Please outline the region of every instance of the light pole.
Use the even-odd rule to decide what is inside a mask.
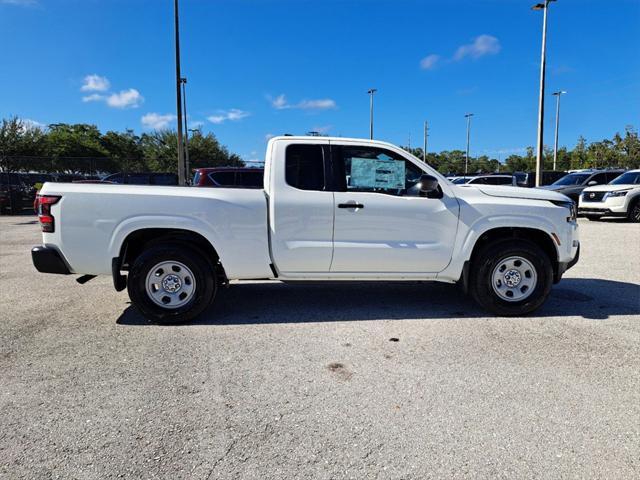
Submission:
[[[178,0],[174,0],[175,37],[176,78],[176,90],[177,112],[177,131],[178,165],[178,179],[179,185],[184,186],[185,184],[185,169],[183,148],[182,115],[181,87],[182,79],[180,71],[180,57],[179,34],[179,23]]]
[[[466,149],[465,166],[465,170],[464,174],[466,178],[468,171],[469,152],[470,150],[470,135],[471,121],[471,117],[475,115],[473,113],[469,113],[464,116],[467,120],[467,140]]]
[[[560,106],[560,98],[562,94],[566,94],[568,92],[560,90],[552,94],[557,97],[556,114],[555,137],[554,147],[554,151],[553,170],[556,171],[557,161],[558,146],[559,128]]]
[[[182,90],[182,94],[184,117],[184,145],[185,167],[185,180],[188,184],[190,180],[190,163],[188,145],[189,139],[188,130],[189,132],[188,125],[187,107],[186,100],[186,88],[187,78],[181,78]]]
[[[426,120],[424,123],[424,134],[423,153],[423,162],[426,163],[427,148],[428,128],[428,123]]]
[[[531,8],[534,10],[543,10],[542,48],[541,53],[540,78],[539,107],[538,124],[537,145],[536,168],[536,186],[541,186],[542,182],[543,160],[544,140],[543,140],[544,106],[545,84],[546,62],[546,43],[547,21],[547,14],[550,3],[557,0],[544,0],[544,2],[536,4]]]
[[[370,139],[373,139],[373,99],[374,95],[377,91],[378,90],[374,88],[370,88],[367,93],[370,95]]]

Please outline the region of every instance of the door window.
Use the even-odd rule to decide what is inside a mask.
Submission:
[[[325,189],[325,171],[323,149],[321,145],[293,144],[286,147],[285,162],[285,172],[286,183],[291,186],[303,190],[317,190],[321,191]]]
[[[395,153],[384,149],[372,147],[358,147],[342,146],[339,161],[343,166],[344,178],[338,179],[343,181],[343,190],[349,192],[370,192],[401,196],[419,196],[419,184],[421,176],[424,172],[414,164]]]
[[[598,173],[600,174],[593,175],[589,180],[589,182],[594,181],[598,183],[596,184],[602,184],[607,183],[606,174],[604,173]]]

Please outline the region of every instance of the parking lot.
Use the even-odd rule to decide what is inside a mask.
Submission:
[[[640,225],[616,221],[590,222],[581,220],[582,259],[554,289],[548,302],[534,317],[509,319],[488,317],[454,286],[434,284],[285,285],[273,281],[236,284],[220,293],[215,307],[190,326],[149,326],[130,306],[126,292],[114,292],[110,278],[102,277],[80,286],[73,277],[38,274],[31,265],[29,249],[40,241],[39,227],[32,216],[0,217],[0,385],[0,478],[155,478],[242,479],[369,478],[410,479],[441,478],[638,478],[640,474]]]

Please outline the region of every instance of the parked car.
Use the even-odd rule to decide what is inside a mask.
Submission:
[[[485,185],[509,185],[516,186],[516,178],[512,175],[508,175],[492,174],[490,175],[482,175],[466,177],[457,177],[451,181],[456,184],[463,184],[476,185],[480,184]]]
[[[195,169],[192,185],[196,187],[214,187],[237,188],[263,188],[264,169],[260,168],[228,167],[213,167],[211,168],[201,168]]]
[[[605,184],[611,181],[623,173],[625,170],[593,170],[573,173],[566,175],[550,185],[541,187],[545,189],[552,190],[565,195],[572,199],[577,204],[581,193],[586,187],[591,186]]]
[[[516,181],[518,186],[523,187],[532,188],[536,186],[536,172],[514,172],[514,176],[516,177]],[[567,172],[561,171],[542,171],[542,179],[541,186],[550,185],[567,174]]]
[[[28,185],[25,181],[26,177],[22,174],[16,173],[0,172],[0,214],[17,214],[22,212],[25,208],[29,208],[33,197],[32,194],[33,188]]]
[[[46,183],[41,192],[39,217],[44,243],[31,251],[35,269],[46,273],[111,275],[117,290],[127,288],[132,302],[148,318],[159,323],[188,321],[210,306],[220,285],[232,280],[275,279],[287,282],[306,281],[374,281],[428,280],[461,284],[481,306],[498,315],[520,316],[530,313],[544,303],[552,287],[580,256],[575,204],[557,192],[490,185],[453,185],[430,166],[398,147],[379,141],[340,138],[283,136],[270,139],[267,148],[264,190]]]
[[[603,217],[625,217],[632,222],[640,222],[640,169],[636,170],[631,170],[624,173],[605,185],[589,187],[584,189],[579,200],[579,213],[586,216],[590,220],[597,220]]]
[[[108,176],[102,179],[105,182],[118,184],[139,185],[155,185],[178,186],[178,178],[177,174],[171,173],[144,172],[140,173],[126,173],[120,172]]]

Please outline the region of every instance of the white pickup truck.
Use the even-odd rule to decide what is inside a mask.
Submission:
[[[40,193],[39,218],[43,233],[43,244],[32,249],[33,264],[41,272],[65,274],[112,275],[116,290],[128,289],[131,300],[148,319],[162,323],[179,323],[198,315],[211,304],[220,286],[232,280],[276,279],[284,282],[317,281],[436,281],[460,284],[481,306],[498,315],[515,316],[531,313],[545,301],[553,284],[579,259],[579,245],[575,203],[555,192],[506,186],[454,185],[429,166],[398,147],[382,142],[356,139],[283,136],[269,140],[266,153],[263,190],[153,186],[45,183]]]

